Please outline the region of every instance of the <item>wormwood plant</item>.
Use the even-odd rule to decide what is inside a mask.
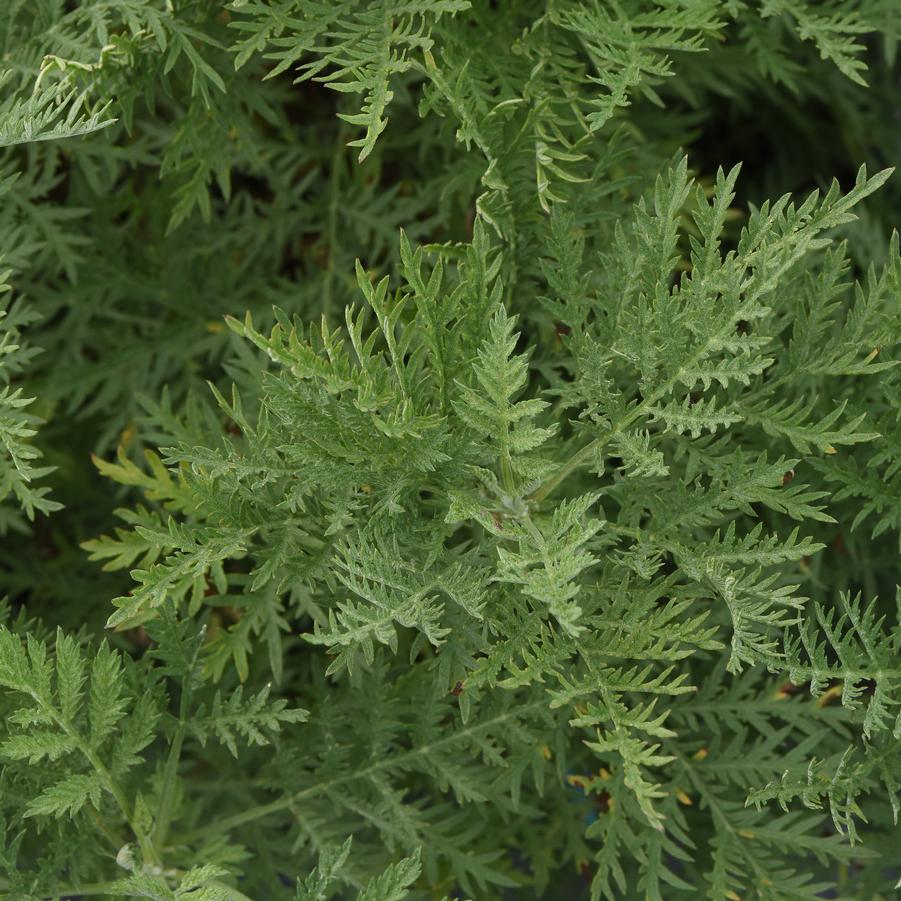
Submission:
[[[0,11],[0,283],[0,520],[3,605],[0,617],[0,895],[14,900],[91,897],[174,899],[730,899],[891,898],[901,889],[901,579],[901,384],[896,366],[901,322],[901,256],[897,231],[897,17],[894,0],[332,0],[9,0]]]

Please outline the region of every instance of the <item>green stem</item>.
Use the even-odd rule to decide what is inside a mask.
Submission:
[[[595,453],[599,454],[614,436],[627,428],[644,415],[648,409],[662,399],[682,378],[686,371],[693,367],[705,356],[715,339],[711,338],[665,382],[655,391],[639,403],[604,435],[595,439],[571,456],[567,462],[529,497],[529,501],[536,504],[540,503],[575,470],[585,463]]]
[[[551,477],[542,484],[528,499],[532,503],[539,504],[561,483],[575,470],[588,460],[595,452],[601,449],[606,442],[600,439],[595,439],[571,456],[567,462]]]
[[[515,481],[510,454],[505,446],[500,455],[500,462],[502,483],[505,491],[509,494],[513,494],[515,487]]]
[[[66,887],[58,890],[54,893],[41,896],[46,899],[56,899],[95,895],[106,895],[111,894],[116,891],[117,881],[109,881],[107,882],[100,882],[77,886]]]
[[[40,896],[47,900],[75,897],[101,895],[121,894],[118,881],[106,881],[77,886],[68,886],[58,890],[52,894]],[[254,901],[250,897],[217,879],[207,880],[206,885],[217,888],[228,893],[230,901]]]
[[[136,823],[133,812],[122,789],[114,779],[107,769],[94,752],[89,751],[85,746],[82,750],[106,784],[108,789],[114,797],[124,816],[141,849],[143,858],[147,862],[158,864],[160,860],[148,835]]]
[[[138,828],[134,818],[133,812],[124,792],[95,751],[91,749],[82,736],[68,721],[61,716],[40,696],[32,692],[31,696],[49,715],[56,724],[62,729],[100,777],[104,785],[117,802],[123,816],[142,850],[146,862],[159,863],[152,845],[144,831]]]
[[[171,817],[181,752],[186,730],[186,722],[180,718],[170,749],[165,766],[161,794],[152,839],[155,847],[160,848],[165,841]]]
[[[510,710],[493,718],[404,753],[380,760],[363,769],[327,780],[276,800],[218,820],[209,826],[173,837],[176,844],[185,844],[204,837],[228,832],[236,828],[289,808],[301,800],[318,795],[336,786],[370,776],[384,769],[397,767],[416,757],[429,754],[437,748],[447,744],[452,744],[468,736],[490,728],[501,722],[525,715],[531,708],[546,707],[546,700],[542,698],[523,707]]]
[[[187,677],[184,681],[179,704],[179,720],[165,766],[162,787],[152,839],[155,848],[161,848],[166,839],[171,819],[181,753],[186,732],[193,690],[193,680],[194,670],[203,641],[206,626],[203,626],[194,651]]]

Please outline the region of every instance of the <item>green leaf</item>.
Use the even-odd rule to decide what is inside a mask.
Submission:
[[[47,815],[61,817],[65,815],[74,816],[88,803],[98,808],[100,801],[102,785],[100,777],[96,774],[72,774],[45,789],[27,805],[24,816],[29,817]]]

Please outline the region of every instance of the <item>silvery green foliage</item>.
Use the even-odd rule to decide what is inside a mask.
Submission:
[[[97,895],[164,899],[751,898],[889,897],[895,891],[901,750],[901,633],[897,579],[901,500],[897,343],[901,328],[901,254],[885,200],[892,169],[862,165],[848,177],[753,204],[760,180],[739,165],[705,166],[723,104],[834,102],[845,114],[848,144],[870,130],[883,153],[892,139],[882,93],[892,84],[897,25],[883,0],[767,0],[486,1],[448,0],[128,0],[112,3],[11,0],[1,15],[0,232],[13,300],[0,310],[0,488],[4,606],[0,636],[0,894],[27,899]]]

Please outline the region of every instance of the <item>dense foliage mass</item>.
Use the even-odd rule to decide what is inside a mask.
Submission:
[[[890,168],[901,156],[898,0],[5,0],[0,9],[0,594],[0,893],[4,898],[301,899],[888,899],[901,890],[901,578],[901,382],[896,365],[901,322],[900,190]]]

